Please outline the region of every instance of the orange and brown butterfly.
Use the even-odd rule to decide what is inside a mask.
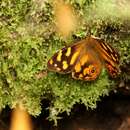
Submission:
[[[114,78],[115,77],[119,74],[119,56],[117,52],[111,46],[107,44],[102,40],[98,38],[91,36],[84,39],[67,47],[65,47],[60,50],[53,55],[49,60],[47,64],[48,69],[51,71],[52,71],[64,74],[69,73],[71,73],[73,78],[88,81],[95,80],[99,75],[100,74],[103,67],[103,65],[107,69],[110,76]]]

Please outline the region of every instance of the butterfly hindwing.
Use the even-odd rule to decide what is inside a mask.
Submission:
[[[88,51],[91,52],[91,55],[88,53],[83,54],[79,60],[76,64],[72,72],[72,77],[76,79],[84,80],[88,81],[95,80],[99,75],[101,71],[102,67],[102,62],[99,58],[98,56],[97,58],[97,54],[91,50]]]

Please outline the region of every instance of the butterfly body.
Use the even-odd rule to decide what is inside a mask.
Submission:
[[[47,64],[48,69],[52,71],[64,74],[68,73],[72,73],[72,77],[75,79],[83,80],[88,81],[95,80],[99,75],[101,71],[103,66],[105,66],[107,69],[110,76],[115,77],[117,74],[119,70],[118,66],[119,60],[118,54],[116,52],[110,45],[108,45],[105,43],[100,39],[93,37],[89,37],[87,38],[82,40],[67,47],[65,47],[60,50],[53,55],[49,60]]]

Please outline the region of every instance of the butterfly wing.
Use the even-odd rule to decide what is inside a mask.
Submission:
[[[114,78],[115,77],[118,75],[120,71],[119,66],[119,59],[120,59],[119,55],[115,49],[111,46],[108,44],[107,44],[101,39],[95,37],[91,37],[91,41],[93,41],[93,43],[96,49],[100,54],[100,55],[104,61],[104,64],[106,68],[107,69],[110,76]]]
[[[82,51],[85,45],[84,44],[84,40],[81,41],[76,43],[71,46],[65,47],[60,50],[53,55],[49,60],[47,64],[47,66],[49,70],[64,74],[69,73],[72,71],[79,58],[83,51]]]
[[[89,81],[94,80],[98,77],[101,71],[102,67],[102,61],[97,54],[98,53],[96,53],[92,50],[89,49],[88,51],[81,56],[79,60],[76,64],[72,72],[72,77],[76,79]]]

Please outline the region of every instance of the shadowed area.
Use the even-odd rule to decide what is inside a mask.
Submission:
[[[130,102],[130,97],[128,94],[127,96],[125,95],[111,94],[110,97],[107,97],[103,98],[102,102],[99,102],[98,105],[97,109],[93,110],[94,111],[90,110],[87,111],[85,106],[77,104],[73,107],[72,112],[70,116],[68,116],[64,113],[62,114],[63,118],[58,122],[58,126],[56,127],[53,126],[53,122],[50,122],[46,120],[47,114],[48,116],[48,111],[44,111],[40,116],[36,118],[32,117],[33,130],[129,130],[130,128],[130,107],[129,100]],[[0,117],[0,130],[9,130],[10,115],[10,111],[7,107],[1,114]],[[43,105],[47,107],[49,105],[48,102],[49,101],[44,101]]]

